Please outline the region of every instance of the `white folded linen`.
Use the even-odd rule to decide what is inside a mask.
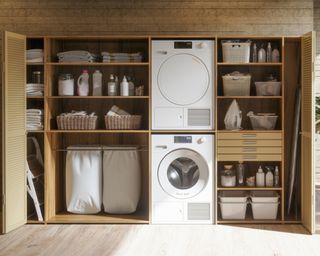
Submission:
[[[43,115],[43,110],[41,109],[27,109],[26,113],[27,111],[27,115],[30,114],[34,114]]]
[[[27,59],[27,63],[43,63],[43,57],[41,57],[37,58]]]

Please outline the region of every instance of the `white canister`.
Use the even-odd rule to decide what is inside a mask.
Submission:
[[[102,73],[98,70],[96,70],[93,74],[93,88],[92,95],[95,96],[102,96]]]
[[[126,76],[124,76],[122,81],[120,85],[120,95],[123,96],[129,96],[129,83],[127,81]]]
[[[74,79],[72,75],[70,74],[61,74],[60,76],[59,74],[58,91],[58,95],[61,96],[74,96]]]

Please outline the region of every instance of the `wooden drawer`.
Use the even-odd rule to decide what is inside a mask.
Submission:
[[[217,157],[218,161],[281,161],[282,159],[281,155],[279,154],[218,154]]]
[[[232,147],[237,146],[235,147],[248,146],[254,146],[261,147],[259,146],[266,147],[281,147],[282,141],[280,140],[259,140],[251,139],[239,140],[235,140],[219,139],[217,142],[217,146],[220,147]]]
[[[248,140],[254,139],[271,140],[280,140],[282,139],[282,135],[281,132],[275,132],[267,133],[269,132],[254,133],[256,132],[249,133],[233,132],[235,133],[229,132],[218,132],[217,134],[217,138],[218,140],[222,139],[231,140],[243,140],[241,139]]]
[[[281,154],[282,152],[282,148],[280,147],[218,147],[217,151],[219,155],[220,154],[263,154]]]

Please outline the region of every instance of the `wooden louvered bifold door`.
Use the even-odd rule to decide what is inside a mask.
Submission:
[[[302,36],[301,53],[301,72],[302,76],[301,87],[302,96],[301,125],[301,168],[302,190],[302,222],[306,229],[308,229],[312,234],[314,231],[314,184],[313,180],[314,172],[314,155],[313,144],[315,130],[314,113],[314,92],[313,88],[314,78],[314,66],[313,68],[315,57],[315,37],[314,32],[311,32]]]
[[[3,186],[3,214],[2,219],[3,233],[6,233],[26,223],[26,147],[25,124],[26,100],[25,95],[26,73],[25,58],[26,40],[25,36],[9,32],[4,32],[3,37],[3,62],[4,76],[2,92],[2,106],[3,142],[2,146],[3,162],[2,170]]]

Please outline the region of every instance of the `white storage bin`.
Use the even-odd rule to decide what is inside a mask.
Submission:
[[[256,91],[256,95],[259,96],[280,96],[281,82],[272,81],[268,81],[266,82],[255,82]]]
[[[101,147],[75,146],[70,146],[67,153],[66,160],[66,206],[68,212],[80,214],[94,214],[101,211],[102,199],[102,169],[101,171],[102,163],[102,156]]]
[[[274,130],[275,128],[278,117],[277,115],[263,114],[255,115],[251,110],[247,115],[250,119],[250,120],[253,130]]]
[[[251,204],[253,216],[253,219],[257,220],[264,219],[268,219],[273,220],[277,218],[278,209],[279,203],[279,194],[273,191],[254,191],[252,192],[251,193]]]
[[[249,42],[236,42],[222,41],[223,62],[236,63],[249,63],[250,59],[250,47],[251,43]]]
[[[103,164],[103,203],[105,212],[113,214],[127,214],[135,212],[140,198],[141,182],[141,170],[139,153],[137,147],[129,146],[131,147],[104,147]]]
[[[250,91],[251,75],[249,74],[242,74],[238,72],[233,72],[233,73],[222,76],[223,82],[223,92],[224,96],[248,96],[250,95]]]
[[[245,219],[247,206],[247,201],[248,195],[243,191],[224,191],[219,194],[220,202],[219,201],[220,206],[221,214],[222,219]]]

